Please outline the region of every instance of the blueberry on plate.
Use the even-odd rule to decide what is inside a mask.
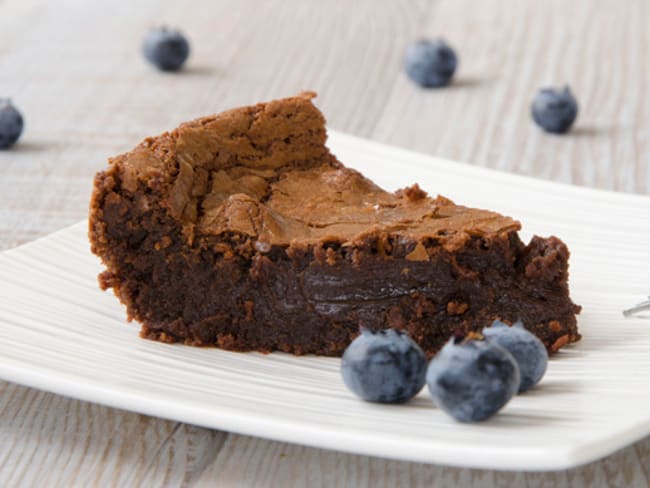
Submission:
[[[509,352],[496,344],[486,340],[479,334],[471,333],[466,336],[455,336],[446,344],[430,362],[427,373],[427,383],[434,404],[459,421],[464,422],[483,421],[496,413],[515,395],[520,383],[520,374],[516,361]]]
[[[162,27],[150,31],[146,36],[143,43],[143,52],[146,59],[160,70],[165,71],[177,71],[183,66],[189,55],[190,51],[189,42],[182,33]]]
[[[16,143],[21,136],[24,126],[23,118],[21,114],[13,105],[9,99],[4,99],[0,98],[0,149],[7,149]]]
[[[341,369],[343,381],[350,390],[364,400],[372,402],[387,403],[402,403],[408,401],[420,391],[425,383],[427,363],[425,355],[421,348],[405,333],[391,329],[374,332],[363,328],[360,335],[346,348],[342,358]]]
[[[546,372],[548,360],[548,353],[541,340],[525,329],[522,322],[518,321],[511,326],[497,320],[489,328],[485,328],[482,333],[488,340],[497,344],[510,352],[516,361],[519,367],[521,379],[518,391],[523,392],[536,385],[542,378]]]
[[[458,62],[456,54],[452,48],[442,39],[433,40],[422,39],[409,45],[406,51],[404,63],[406,73],[412,81],[421,86],[426,88],[446,86],[449,83],[456,69]]]
[[[577,117],[578,109],[577,100],[571,92],[569,87],[567,85],[562,89],[546,88],[539,90],[532,103],[531,110],[533,118],[537,125],[549,133],[560,134],[567,132],[570,128]]]

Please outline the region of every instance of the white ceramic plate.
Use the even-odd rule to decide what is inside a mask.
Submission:
[[[584,340],[553,357],[546,377],[537,389],[514,399],[501,413],[489,421],[473,425],[458,424],[430,404],[426,389],[406,406],[385,406],[359,402],[342,386],[338,359],[277,354],[237,353],[164,344],[138,339],[139,325],[125,323],[125,312],[113,294],[99,291],[96,276],[101,269],[97,259],[89,253],[85,222],[0,255],[0,378],[89,401],[204,426],[302,444],[392,458],[482,468],[529,470],[562,469],[597,459],[650,433],[650,320],[639,318],[624,319],[620,310],[643,299],[650,290],[650,198],[603,192],[545,182],[437,159],[334,133],[329,145],[341,160],[361,170],[384,187],[394,189],[417,181],[432,194],[441,193],[463,204],[499,210],[524,222],[523,236],[556,234],[566,241],[572,251],[570,283],[574,300],[585,308],[578,321]]]

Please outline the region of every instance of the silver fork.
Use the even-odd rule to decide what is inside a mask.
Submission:
[[[625,317],[632,316],[639,312],[643,311],[650,310],[650,295],[647,300],[640,303],[630,308],[623,311],[623,314]]]

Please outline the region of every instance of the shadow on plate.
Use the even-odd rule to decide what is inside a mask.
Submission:
[[[533,388],[519,395],[526,398],[540,396],[546,396],[556,394],[576,393],[581,390],[581,386],[579,383],[567,381],[556,381],[548,380],[543,378],[540,383]]]
[[[586,138],[592,138],[607,134],[612,132],[612,128],[608,127],[585,126],[579,125],[570,130],[570,135],[577,137]]]
[[[26,140],[22,141],[19,141],[13,146],[9,149],[0,151],[0,155],[5,154],[10,155],[13,153],[32,153],[41,152],[52,148],[52,144],[49,144],[45,142],[36,140]]]
[[[445,89],[466,88],[476,88],[482,85],[486,85],[492,82],[492,80],[483,78],[475,77],[462,77],[453,80]]]
[[[220,74],[220,70],[214,66],[202,65],[191,65],[186,67],[182,70],[182,74],[186,76],[212,76]]]

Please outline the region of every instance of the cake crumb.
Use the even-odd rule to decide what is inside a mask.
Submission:
[[[448,315],[461,315],[467,311],[469,307],[467,303],[454,300],[447,302],[446,310]]]
[[[245,315],[245,320],[249,322],[252,322],[254,318],[254,305],[255,305],[254,301],[250,300],[246,300],[244,303]]]
[[[161,250],[165,249],[171,245],[172,243],[172,239],[168,236],[163,236],[160,241],[155,243],[154,248],[157,250]]]
[[[404,257],[410,261],[429,261],[429,256],[425,247],[422,242],[418,242],[412,252],[411,252]]]
[[[405,196],[409,201],[414,202],[425,198],[429,195],[425,191],[421,189],[419,185],[416,183],[411,186],[398,190],[397,193],[400,196]]]
[[[569,336],[570,335],[566,334],[557,339],[552,345],[550,349],[552,351],[550,352],[555,352],[559,350],[560,348],[569,343]]]

